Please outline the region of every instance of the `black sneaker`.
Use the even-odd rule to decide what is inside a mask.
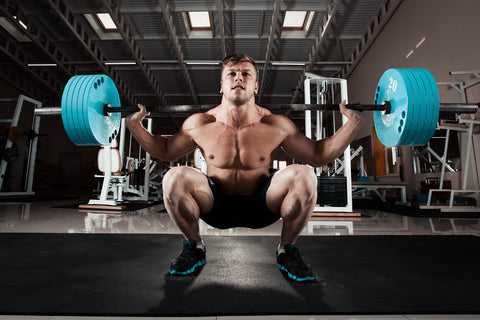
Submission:
[[[303,281],[310,281],[314,280],[313,272],[310,266],[304,262],[302,258],[298,249],[297,245],[284,245],[284,252],[277,252],[277,267],[288,275],[288,277],[296,281],[302,282]]]
[[[183,249],[181,253],[177,258],[172,261],[170,269],[170,274],[175,275],[187,275],[193,273],[197,267],[200,267],[206,264],[206,257],[204,249],[197,249],[197,241],[189,241],[183,240]]]

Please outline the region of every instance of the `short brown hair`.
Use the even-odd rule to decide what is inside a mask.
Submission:
[[[259,71],[253,58],[247,55],[243,54],[233,54],[226,56],[222,61],[221,66],[222,64],[222,70],[227,66],[230,64],[234,65],[240,63],[246,62],[251,63],[254,67],[256,71],[257,75],[257,80],[259,76]]]

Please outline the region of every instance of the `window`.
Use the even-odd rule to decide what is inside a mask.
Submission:
[[[107,13],[98,13],[94,15],[97,19],[99,23],[99,24],[105,32],[115,32],[117,31],[117,27],[114,22],[110,15]]]
[[[107,13],[94,13],[90,14],[84,14],[85,17],[90,24],[101,40],[117,40],[122,38],[120,33],[111,16]]]
[[[283,32],[281,37],[288,38],[302,38],[306,37],[310,28],[314,15],[315,11],[286,11],[282,28]]]
[[[203,31],[212,30],[210,15],[208,11],[199,11],[197,12],[188,12],[187,16],[189,25],[191,31],[200,31],[205,30]]]
[[[303,30],[305,23],[307,15],[307,11],[287,11],[285,15],[283,26],[284,31],[285,30]]]

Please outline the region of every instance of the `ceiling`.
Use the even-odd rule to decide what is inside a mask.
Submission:
[[[257,97],[258,104],[303,103],[302,90],[305,71],[325,76],[347,78],[402,0],[139,0],[3,0],[0,5],[0,16],[12,26],[19,39],[0,26],[0,77],[21,92],[43,102],[45,106],[59,106],[63,89],[69,78],[77,74],[106,74],[114,80],[124,105],[132,105],[139,102],[161,109],[164,105],[204,105],[219,104],[221,97],[219,92],[220,62],[225,55],[236,52],[250,55],[257,61],[260,71],[260,91]],[[309,30],[289,31],[281,30],[286,10],[315,12]],[[212,31],[191,31],[184,17],[187,11],[210,11]],[[175,132],[188,114],[171,112],[157,115],[156,126],[161,126],[164,133]],[[118,33],[99,32],[89,20],[89,14],[108,12],[118,27]],[[51,63],[57,66],[31,67],[30,63]],[[127,65],[105,65],[106,61],[117,63],[126,61],[135,63]]]

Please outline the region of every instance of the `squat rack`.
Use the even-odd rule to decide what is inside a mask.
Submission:
[[[25,176],[25,183],[23,191],[0,192],[0,196],[28,196],[36,194],[33,190],[34,171],[38,141],[38,136],[35,136],[30,140],[27,158],[28,160]],[[19,95],[16,101],[17,101],[14,113],[12,119],[2,119],[2,122],[10,123],[10,127],[17,127],[19,122],[24,103],[29,102],[34,105],[34,110],[42,107],[42,103],[24,95]],[[6,160],[2,158],[0,165],[0,191],[3,186],[4,179],[8,164]],[[40,125],[40,116],[34,115],[32,126],[33,132],[38,132]],[[12,147],[14,143],[9,139],[6,140],[4,151]],[[16,99],[1,99],[0,101],[7,102],[12,102]]]
[[[316,103],[319,104],[326,104],[325,94],[329,87],[333,90],[333,85],[340,85],[340,100],[348,102],[347,83],[346,79],[324,77],[311,73],[305,73],[304,88],[304,104],[312,104],[311,97],[311,85],[315,85]],[[335,170],[334,175],[341,173],[337,170],[340,166],[343,170],[343,175],[346,179],[346,190],[347,202],[345,206],[321,206],[317,204],[314,209],[314,212],[353,212],[352,195],[351,158],[351,151],[349,145],[344,152],[343,160],[336,159],[334,166]],[[317,109],[316,114],[316,119],[315,138],[320,139],[324,138],[323,125],[323,113]],[[305,135],[309,138],[313,138],[312,123],[312,110],[305,110]],[[322,172],[321,168],[315,168],[317,176],[320,176]],[[342,123],[345,124],[348,118],[342,115]],[[334,93],[332,93],[332,97],[334,97]],[[333,120],[335,123],[335,119],[333,116]],[[341,165],[337,165],[340,161]]]
[[[462,166],[461,187],[458,189],[444,189],[443,186],[445,173],[445,169],[448,168],[447,160],[448,142],[445,145],[444,153],[442,157],[433,154],[442,164],[439,189],[430,189],[429,192],[426,205],[419,207],[422,209],[439,209],[444,212],[478,212],[480,209],[480,193],[478,177],[478,170],[475,159],[475,155],[472,151],[474,146],[473,139],[473,132],[474,126],[480,126],[480,119],[474,117],[476,115],[469,115],[470,119],[463,117],[459,117],[458,122],[464,125],[464,128],[444,126],[438,126],[437,129],[447,129],[447,140],[450,130],[465,132],[466,140],[466,152],[464,161]],[[469,83],[459,82],[438,82],[437,86],[449,86],[459,93],[463,103],[467,102],[466,90],[476,85],[480,84],[480,71],[451,71],[449,75],[472,75],[475,79]],[[477,206],[453,206],[455,194],[474,194]],[[448,206],[440,206],[432,205],[432,194],[435,192],[450,192]],[[467,182],[470,175],[472,177],[473,189],[467,189]],[[472,173],[468,174],[471,167]]]

